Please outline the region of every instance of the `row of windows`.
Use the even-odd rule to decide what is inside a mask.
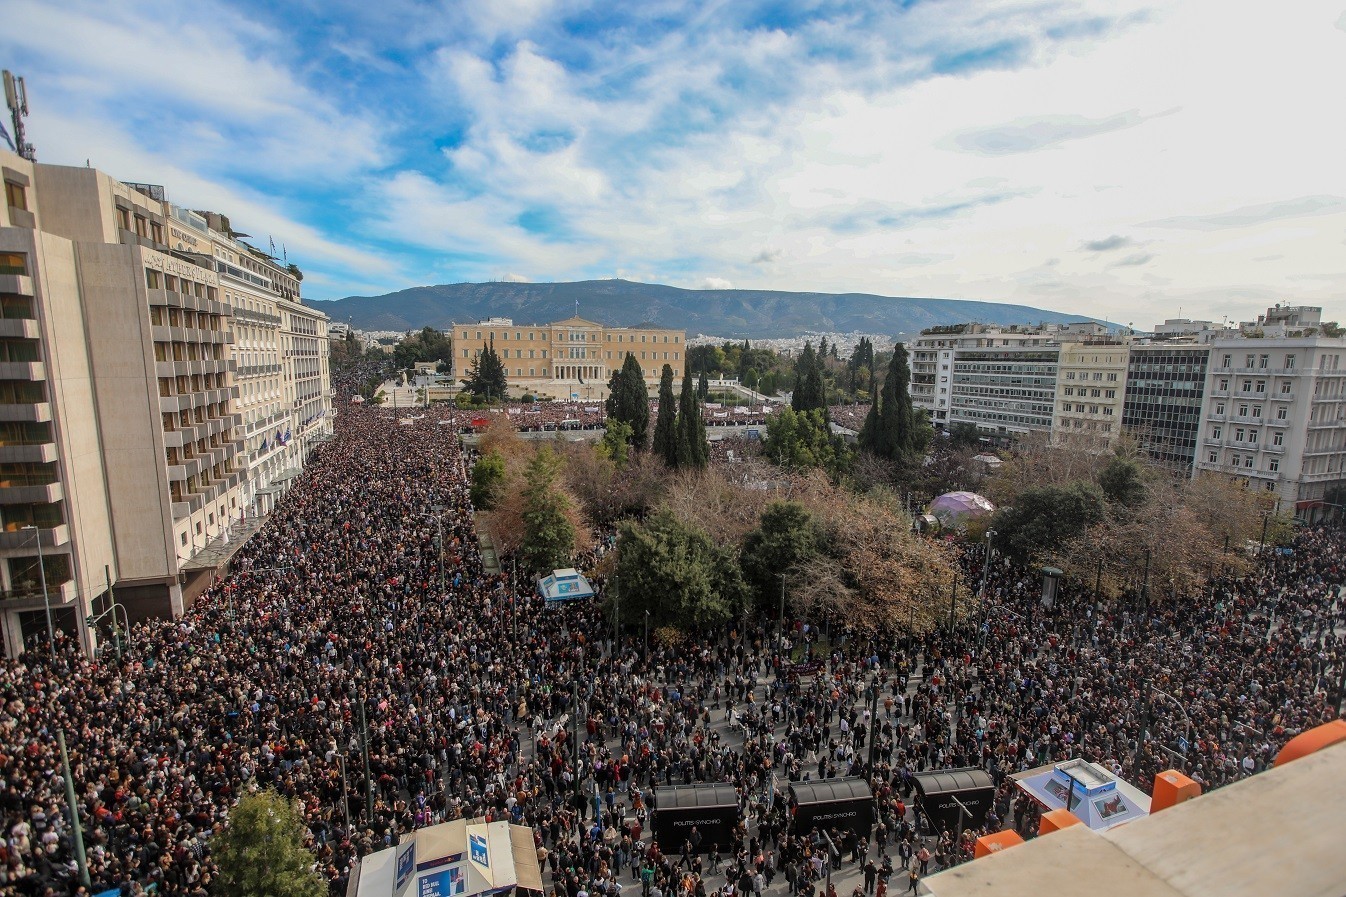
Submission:
[[[501,349],[501,355],[503,359],[521,359],[525,357],[523,353],[527,351],[527,358],[532,359],[537,358],[548,359],[548,349],[535,350],[511,349]],[[640,360],[653,360],[676,361],[680,360],[680,352],[662,352],[662,360],[659,352],[640,351]],[[570,348],[569,359],[580,360],[586,358],[597,358],[600,353],[585,354],[584,349]],[[483,350],[464,348],[462,356],[466,359],[474,358],[480,355]],[[617,351],[617,360],[621,360],[627,355],[636,355],[634,351],[629,350],[624,353]],[[609,351],[606,355],[608,360],[613,360],[613,352]]]
[[[1092,414],[1099,414],[1101,409],[1101,413],[1107,416],[1113,416],[1116,410],[1111,406],[1101,406],[1092,404],[1087,406],[1087,413]],[[1077,413],[1086,413],[1086,405],[1082,404],[1073,404],[1066,402],[1062,404],[1062,412],[1069,412],[1073,410]]]
[[[1246,469],[1253,469],[1256,462],[1256,455],[1242,455],[1235,453],[1231,453],[1229,463],[1233,467],[1241,466]],[[1279,471],[1280,458],[1271,456],[1267,461],[1265,471],[1274,473]],[[1210,451],[1207,456],[1209,464],[1219,464],[1219,455],[1217,451]],[[1267,483],[1267,489],[1274,489],[1274,483]]]
[[[1116,389],[1109,389],[1103,390],[1099,388],[1094,388],[1090,389],[1083,387],[1079,387],[1079,396],[1083,397],[1087,394],[1094,398],[1104,397],[1108,399],[1116,399]],[[1075,395],[1075,387],[1068,386],[1063,388],[1063,393],[1066,397]]]
[[[569,331],[566,335],[566,342],[599,342],[598,333],[591,331]],[[502,341],[510,341],[510,331],[500,331],[496,332],[477,330],[474,335],[476,340],[488,339],[492,340],[498,337]],[[603,333],[603,342],[636,343],[636,335],[622,333]],[[551,341],[550,331],[527,331],[526,341]],[[640,334],[640,343],[661,343],[660,335]],[[680,344],[680,335],[663,334],[662,343]],[[524,331],[516,329],[513,333],[513,341],[525,342]],[[465,340],[470,339],[469,330],[461,330],[461,338]]]
[[[1079,372],[1078,380],[1091,380],[1100,382],[1104,380],[1104,372],[1094,372],[1090,376],[1089,372]],[[1105,379],[1109,382],[1118,382],[1118,372],[1108,372]],[[1073,380],[1077,379],[1075,371],[1065,371],[1065,379],[1069,380]]]
[[[147,289],[162,289],[187,295],[191,295],[213,301],[217,300],[218,292],[216,287],[161,272],[151,268],[146,268],[145,273]]]

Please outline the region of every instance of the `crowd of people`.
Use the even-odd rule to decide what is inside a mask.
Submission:
[[[415,828],[458,817],[505,818],[532,826],[554,897],[614,896],[624,888],[691,897],[760,894],[779,875],[795,896],[822,891],[828,864],[853,863],[871,896],[960,860],[978,833],[1012,825],[1032,835],[1034,807],[1016,796],[1008,775],[1017,770],[1082,755],[1145,787],[1157,769],[1180,765],[1209,789],[1261,770],[1290,735],[1334,715],[1328,696],[1346,655],[1336,629],[1346,541],[1338,530],[1305,530],[1288,554],[1188,601],[1108,607],[1069,587],[1046,609],[1035,576],[1000,562],[987,571],[988,597],[952,629],[869,637],[836,629],[827,644],[803,620],[779,637],[773,620],[670,645],[614,635],[597,602],[544,610],[527,585],[482,569],[467,489],[467,461],[452,434],[471,414],[433,406],[406,426],[389,409],[343,408],[334,441],[322,447],[265,525],[237,554],[230,573],[204,593],[181,619],[138,622],[120,654],[85,658],[74,639],[58,633],[54,662],[44,641],[0,665],[0,808],[4,823],[0,893],[62,897],[121,887],[123,894],[205,895],[216,873],[209,850],[240,793],[270,787],[300,803],[318,870],[341,895],[359,857],[390,845]],[[730,782],[740,795],[741,820],[728,844],[659,844],[650,837],[649,811],[668,784]],[[790,781],[866,775],[877,798],[878,825],[863,832],[824,832],[792,832],[783,790]],[[912,800],[917,771],[984,766],[1000,787],[990,816],[962,833],[930,829]],[[56,735],[67,739],[93,889],[78,886]],[[963,562],[980,579],[982,559],[974,545]]]

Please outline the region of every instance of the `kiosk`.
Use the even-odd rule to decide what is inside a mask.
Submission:
[[[789,802],[792,818],[792,831],[799,835],[806,835],[815,828],[826,829],[851,830],[859,837],[868,838],[875,819],[874,799],[869,785],[862,777],[845,777],[815,781],[791,783],[789,787]]]
[[[958,831],[960,819],[963,828],[980,827],[991,809],[996,789],[991,776],[983,769],[976,767],[958,769],[931,771],[916,773],[914,777],[918,794],[917,804],[928,819],[933,831]]]
[[[652,815],[652,837],[659,843],[661,851],[667,855],[679,855],[694,826],[701,837],[695,849],[700,853],[709,853],[716,844],[722,854],[729,852],[733,839],[733,831],[739,820],[739,799],[736,789],[731,785],[718,783],[660,787],[654,790],[654,807]]]

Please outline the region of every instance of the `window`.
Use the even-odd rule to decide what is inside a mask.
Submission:
[[[1217,388],[1222,391],[1229,391],[1229,381],[1226,377],[1219,380]]]
[[[1291,390],[1291,381],[1287,380],[1281,382],[1280,387],[1280,392],[1282,395],[1286,395],[1290,394]]]
[[[24,254],[9,252],[0,252],[0,274],[9,275],[27,275],[26,258]]]
[[[1245,356],[1245,367],[1250,368],[1250,369],[1254,366],[1255,354],[1250,353]]]
[[[1109,399],[1116,399],[1116,389],[1109,389],[1105,391],[1105,397]]]
[[[1272,444],[1275,446],[1282,446],[1284,442],[1284,432],[1278,431],[1273,434],[1273,440]]]
[[[1232,354],[1224,354],[1223,357],[1221,366],[1227,368],[1232,366]]]
[[[1287,409],[1283,407],[1277,409],[1277,420],[1287,420]]]
[[[1243,428],[1239,428],[1235,430],[1235,442],[1243,442],[1245,437],[1245,432]]]
[[[9,181],[5,181],[5,192],[7,205],[20,210],[27,211],[26,198],[26,190],[23,185]]]
[[[1255,391],[1259,393],[1264,393],[1266,388],[1266,380],[1257,380],[1255,387]]]
[[[1074,396],[1074,387],[1064,387],[1063,394],[1067,396]]]
[[[1296,355],[1290,354],[1285,356],[1285,361],[1284,365],[1285,369],[1294,369],[1295,365]]]
[[[1066,374],[1066,379],[1071,380],[1075,380],[1075,371],[1068,371]]]
[[[1254,465],[1255,456],[1251,455],[1245,457],[1244,464],[1245,468],[1252,468]]]
[[[1224,415],[1226,407],[1224,403],[1217,403],[1215,414],[1219,415]]]
[[[1095,398],[1099,398],[1101,394],[1101,390],[1096,388],[1091,390],[1091,397]]]
[[[1258,361],[1258,369],[1265,369],[1268,367],[1269,359],[1269,355],[1265,354],[1260,354]]]
[[[148,289],[160,289],[162,282],[160,272],[146,268],[146,281]]]

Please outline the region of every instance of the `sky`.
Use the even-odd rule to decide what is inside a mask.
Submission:
[[[842,0],[587,3],[577,0],[196,2],[4,0],[0,64],[27,78],[30,138],[42,162],[95,166],[125,180],[165,184],[172,202],[224,212],[265,249],[268,237],[305,271],[304,295],[315,300],[469,280],[562,281],[616,277],[681,286],[857,292],[1025,303],[1147,327],[1167,317],[1248,320],[1274,302],[1322,305],[1329,320],[1346,315],[1346,2],[1001,2]]]

